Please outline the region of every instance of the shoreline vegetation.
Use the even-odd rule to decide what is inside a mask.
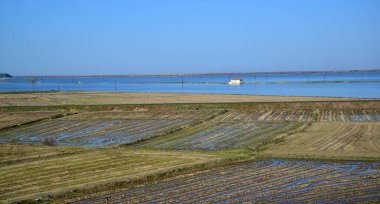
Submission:
[[[316,97],[301,97],[213,94],[93,92],[20,92],[15,93],[0,93],[0,168],[1,172],[0,193],[1,203],[58,203],[73,202],[83,203],[102,202],[109,198],[111,202],[144,201],[172,198],[192,202],[202,202],[201,197],[197,198],[187,195],[187,191],[210,192],[211,200],[226,199],[236,200],[235,195],[245,196],[244,191],[224,189],[222,182],[229,182],[236,189],[252,186],[258,191],[263,191],[255,199],[267,196],[271,202],[271,196],[282,196],[285,192],[295,195],[302,194],[305,202],[333,199],[353,199],[379,201],[378,193],[380,173],[380,99]],[[168,189],[178,187],[178,193],[168,192],[158,197],[153,193],[146,198],[144,192],[154,192],[158,189]],[[328,195],[323,189],[343,184],[351,188],[341,188],[338,195]],[[270,193],[265,191],[275,186],[293,186],[280,188]],[[359,193],[361,197],[346,196]],[[184,182],[191,179],[189,186]],[[301,193],[305,187],[307,194]],[[227,196],[217,196],[222,192]],[[272,176],[277,173],[279,179]],[[255,185],[261,182],[266,185]]]

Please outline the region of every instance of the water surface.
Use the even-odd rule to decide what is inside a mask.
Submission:
[[[380,98],[380,72],[364,73],[359,73],[323,74],[275,74],[271,75],[267,74],[255,75],[223,75],[201,76],[146,76],[140,77],[134,76],[112,77],[16,77],[9,79],[4,79],[0,80],[0,91],[48,91],[52,90],[67,91],[103,91],[148,92],[171,92],[194,93],[247,94],[272,95],[299,96],[320,96],[345,97]],[[246,83],[239,86],[231,86],[226,83],[232,78],[242,78]]]

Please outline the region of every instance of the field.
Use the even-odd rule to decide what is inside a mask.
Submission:
[[[9,142],[25,144],[40,144],[50,139],[56,144],[70,146],[104,146],[126,144],[132,144],[136,147],[167,149],[192,149],[215,150],[227,148],[256,148],[277,139],[284,139],[284,134],[297,132],[300,128],[304,130],[307,122],[314,124],[307,130],[322,133],[328,137],[320,137],[320,145],[327,143],[333,145],[334,141],[331,140],[332,134],[338,134],[342,137],[342,132],[333,132],[328,134],[324,131],[318,131],[322,124],[329,124],[324,130],[333,130],[335,125],[347,126],[339,129],[347,131],[346,136],[361,135],[363,131],[350,135],[350,127],[362,126],[373,125],[368,127],[377,126],[380,115],[377,109],[359,110],[309,110],[305,109],[295,110],[154,110],[138,109],[134,111],[101,111],[83,112],[54,119],[43,120],[37,123],[27,124],[17,128],[6,129],[0,132],[0,142]],[[364,139],[371,142],[372,147],[377,145],[376,128],[371,128],[368,133],[371,137]],[[298,135],[303,139],[311,139],[299,133],[287,138],[292,138]],[[33,114],[29,113],[24,116],[27,120]],[[13,111],[4,114],[12,115]],[[357,148],[365,148],[364,144]],[[307,136],[313,136],[306,131]],[[293,143],[299,141],[291,139]],[[17,120],[22,120],[21,115]],[[350,138],[343,138],[345,140]]]
[[[226,148],[255,148],[265,145],[274,141],[281,141],[288,137],[290,141],[295,142],[294,137],[298,135],[304,140],[286,149],[282,153],[288,152],[289,149],[298,150],[307,147],[301,143],[303,142],[310,144],[310,139],[322,146],[333,145],[338,141],[347,143],[356,142],[360,138],[352,139],[352,137],[365,137],[361,140],[367,141],[370,147],[366,147],[366,145],[353,145],[357,148],[353,153],[359,153],[366,148],[372,148],[365,153],[376,153],[378,148],[377,144],[380,137],[378,129],[374,128],[367,129],[366,127],[378,127],[379,113],[375,110],[354,110],[346,111],[340,110],[336,111],[302,110],[264,110],[248,111],[230,110],[230,111],[220,114],[211,120],[195,126],[190,129],[186,129],[167,135],[144,141],[134,145],[136,147],[145,147],[165,149],[197,149],[214,150]],[[331,126],[342,124],[346,126],[339,129],[347,132],[342,135],[342,132],[333,132],[326,134],[335,128],[331,128]],[[314,139],[309,133],[304,131],[308,130],[320,133],[324,137],[316,135]],[[351,127],[361,127],[362,131],[351,131]],[[324,128],[316,124],[328,124],[329,128]],[[302,133],[298,133],[293,136],[294,132],[302,132],[310,137],[303,136]],[[282,148],[272,147],[276,151]],[[307,127],[313,122],[312,128]],[[337,141],[332,141],[331,138],[336,138]],[[282,143],[278,146],[284,147]],[[319,132],[319,128],[324,129]],[[322,148],[320,152],[325,152]],[[319,152],[311,150],[315,153]]]
[[[51,138],[56,143],[60,145],[93,146],[102,146],[120,144],[126,144],[152,137],[182,128],[214,116],[221,111],[169,111],[165,113],[154,111],[132,111],[130,112],[98,112],[82,113],[57,119],[41,121],[40,123],[36,123],[13,129],[6,130],[1,132],[0,142],[13,142],[29,144],[41,144],[46,140]]]
[[[0,129],[16,126],[37,121],[44,119],[52,118],[61,116],[63,114],[62,113],[55,111],[45,112],[47,111],[34,111],[32,112],[18,112],[4,113],[0,113]]]
[[[72,154],[84,151],[86,149],[79,147],[72,147],[68,148],[64,147],[59,147],[36,145],[18,145],[6,143],[4,144],[0,144],[0,166],[16,163],[28,161],[38,160],[38,159],[55,157]]]
[[[304,161],[292,161],[272,160],[270,161],[246,162],[218,168],[204,172],[163,181],[150,185],[134,188],[124,191],[108,194],[110,203],[156,203],[169,202],[192,203],[263,203],[290,202],[306,203],[325,202],[331,203],[372,201],[380,199],[380,163],[370,164],[361,162],[341,163],[310,162]],[[99,196],[77,202],[82,204],[89,203],[104,203],[106,196]]]
[[[368,110],[321,110],[317,109],[313,110],[304,109],[282,110],[278,110],[272,109],[270,110],[257,110],[253,111],[241,110],[233,110],[216,118],[215,117],[215,121],[221,122],[238,121],[244,122],[261,121],[292,121],[305,122],[309,121],[316,122],[320,121],[325,122],[346,121],[367,122],[376,121],[380,121],[380,114],[379,110],[370,109]]]
[[[151,104],[180,103],[213,103],[220,102],[218,103],[245,102],[274,102],[283,101],[281,102],[290,101],[334,101],[357,100],[361,100],[359,99],[324,97],[307,97],[285,96],[270,96],[248,95],[211,94],[196,94],[174,93],[133,93],[119,92],[115,93],[105,92],[41,92],[37,93],[29,92],[22,92],[18,93],[0,93],[1,106],[33,106],[56,105],[76,105],[80,104],[85,105],[112,104]]]
[[[197,164],[208,163],[225,158],[217,154],[210,154],[199,152],[178,152],[162,151],[140,150],[133,150],[122,148],[100,148],[80,149],[69,147],[58,149],[42,147],[39,153],[35,152],[38,146],[10,145],[2,149],[2,155],[11,154],[8,152],[11,148],[14,152],[17,150],[24,151],[18,156],[13,155],[13,158],[7,158],[16,162],[11,163],[3,163],[0,167],[0,200],[4,202],[8,202],[24,200],[63,194],[74,190],[87,189],[102,185],[109,185],[113,183],[122,181],[127,182],[134,179],[142,178],[146,178],[147,176],[193,166]],[[48,158],[47,155],[55,155]],[[64,152],[72,154],[61,154]],[[36,160],[37,153],[39,155]]]
[[[289,155],[287,156],[302,155],[318,155],[342,157],[347,156],[380,157],[380,122],[333,122],[335,123],[317,122],[319,123],[314,123],[306,130],[291,135],[285,138],[282,143],[271,144],[264,153],[280,156]]]
[[[249,123],[229,122],[231,123],[223,122],[215,122],[212,121],[203,123],[192,128],[183,130],[176,133],[161,137],[154,138],[134,145],[134,147],[149,147],[165,149],[193,149],[216,150],[226,148],[234,148],[253,147],[269,141],[277,135],[294,129],[300,126],[302,124],[289,122],[287,123],[269,123],[255,122]]]
[[[380,202],[380,100],[349,101],[218,103],[181,103],[187,101],[200,101],[193,94],[185,95],[175,104],[105,104],[90,105],[96,97],[110,97],[112,93],[85,93],[81,96],[74,92],[60,95],[55,93],[17,93],[0,105],[0,203],[24,202],[61,203],[69,202],[80,203],[104,203],[106,197],[110,197],[107,203],[207,203],[256,202],[260,203],[303,202]],[[143,100],[137,93],[126,93],[111,99],[109,103],[119,102],[127,96],[132,98],[127,103]],[[175,95],[168,94],[168,98],[156,99],[170,103]],[[21,100],[15,98],[39,95],[43,97]],[[20,106],[40,103],[46,103],[42,106]],[[149,95],[145,97],[162,97],[166,94]],[[216,95],[214,99],[222,100],[220,95]],[[236,97],[229,94],[226,100]],[[12,104],[15,99],[19,104]],[[59,105],[67,103],[76,105]]]

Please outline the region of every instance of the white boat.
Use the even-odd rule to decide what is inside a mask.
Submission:
[[[239,85],[244,83],[244,81],[240,78],[233,78],[235,79],[231,79],[228,84],[231,85]]]

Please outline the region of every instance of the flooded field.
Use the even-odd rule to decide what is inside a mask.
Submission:
[[[192,203],[276,203],[290,202],[313,203],[367,202],[380,200],[380,163],[349,162],[339,163],[295,161],[272,160],[270,161],[246,162],[223,167],[200,173],[189,175],[123,191],[76,202],[81,204],[90,203],[103,203],[106,196],[110,196],[109,203],[154,203],[169,202]]]
[[[0,107],[2,125],[0,129],[0,197],[6,203],[37,201],[63,203],[104,203],[107,197],[109,203],[313,203],[370,202],[380,202],[380,116],[379,103],[375,101],[345,102],[311,102],[216,104],[195,104],[60,106]]]
[[[196,149],[213,150],[227,148],[255,148],[275,142],[282,141],[286,138],[290,138],[293,133],[306,131],[313,128],[315,132],[321,132],[325,134],[310,141],[310,134],[301,137],[304,143],[310,144],[314,142],[325,148],[338,145],[336,148],[343,148],[340,146],[361,146],[355,142],[365,140],[369,146],[362,145],[362,149],[369,149],[376,151],[379,146],[380,135],[377,130],[379,126],[378,120],[380,119],[377,110],[344,110],[321,111],[317,110],[313,111],[307,110],[264,110],[246,111],[230,110],[230,111],[220,114],[211,120],[195,126],[190,129],[185,129],[172,134],[154,138],[134,145],[136,147],[149,147],[167,149]],[[301,142],[292,148],[299,149],[308,147]]]
[[[304,109],[294,110],[228,110],[224,109],[214,110],[210,109],[196,110],[141,110],[137,109],[133,111],[104,111],[82,112],[54,119],[48,119],[59,113],[53,112],[19,113],[7,112],[2,114],[9,119],[6,124],[15,124],[31,120],[35,116],[34,120],[42,120],[36,122],[9,129],[0,130],[0,142],[14,142],[24,144],[40,144],[49,139],[58,145],[83,146],[93,147],[136,143],[133,147],[145,147],[165,149],[193,149],[212,150],[248,147],[252,148],[272,142],[285,136],[300,131],[314,130],[318,132],[320,128],[332,130],[316,140],[321,144],[327,143],[331,146],[335,142],[330,138],[342,138],[338,141],[349,142],[354,142],[351,136],[355,135],[356,139],[368,137],[368,141],[375,141],[372,146],[377,147],[379,113],[378,109],[359,110],[355,109],[349,110],[308,110]],[[364,131],[350,130],[353,126]],[[308,138],[306,135],[301,138]]]
[[[234,148],[253,147],[273,139],[276,135],[290,131],[302,125],[301,123],[291,122],[276,123],[262,122],[253,122],[249,123],[235,122],[216,122],[212,121],[203,123],[192,128],[177,132],[177,133],[168,135],[164,137],[158,137],[151,140],[134,145],[136,147],[151,147],[167,149],[195,149],[214,150],[226,148]]]
[[[167,133],[176,129],[185,127],[218,113],[218,111],[209,111],[199,112],[189,111],[185,112],[181,111],[169,111],[165,113],[152,111],[150,112],[135,112],[108,112],[86,113],[69,116],[58,119],[42,121],[38,123],[0,132],[0,142],[14,142],[28,144],[40,144],[49,139],[53,140],[55,144],[62,145],[91,146],[102,146],[133,143],[140,140]]]
[[[320,121],[325,122],[346,121],[367,122],[376,121],[380,121],[380,114],[379,110],[370,109],[368,110],[315,110],[298,109],[294,110],[259,110],[249,111],[245,110],[241,111],[230,111],[227,113],[217,117],[215,120],[220,122],[237,121],[300,121],[298,122],[313,121],[315,122]]]

